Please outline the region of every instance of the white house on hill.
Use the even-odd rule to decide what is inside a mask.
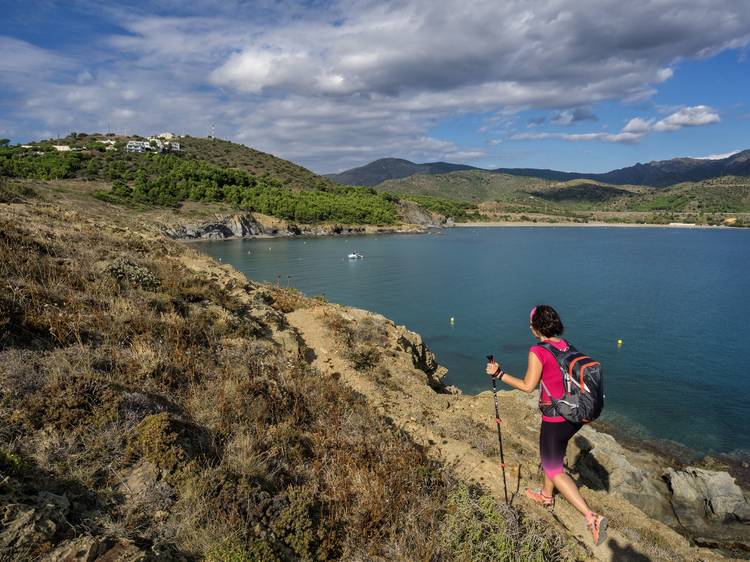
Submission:
[[[126,145],[126,152],[134,152],[141,153],[153,150],[148,141],[141,141],[129,140]]]

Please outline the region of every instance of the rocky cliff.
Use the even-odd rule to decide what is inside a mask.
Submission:
[[[211,220],[190,223],[171,221],[161,225],[162,232],[174,240],[200,240],[242,238],[260,238],[298,236],[327,236],[373,234],[378,233],[421,233],[426,231],[426,227],[438,225],[438,219],[423,210],[415,210],[410,208],[409,221],[395,226],[322,224],[312,225],[294,223],[259,214],[247,214],[217,215]]]

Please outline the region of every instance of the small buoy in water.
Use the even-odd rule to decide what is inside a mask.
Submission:
[[[450,323],[453,324],[455,324],[455,318],[453,317],[450,318]]]
[[[618,339],[617,342],[617,346],[620,347],[622,346],[623,341],[622,339]]]

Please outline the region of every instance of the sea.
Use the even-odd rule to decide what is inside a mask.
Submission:
[[[494,354],[508,373],[524,376],[529,347],[535,342],[528,328],[529,309],[541,302],[556,307],[565,325],[565,338],[604,365],[606,402],[602,422],[634,439],[673,444],[698,454],[750,459],[750,230],[693,228],[550,227],[461,227],[420,234],[317,238],[289,238],[207,241],[196,248],[239,269],[249,278],[295,288],[310,296],[323,295],[328,301],[375,311],[420,334],[441,365],[449,368],[445,382],[473,394],[490,389],[490,381],[484,373],[485,355]],[[360,252],[364,259],[348,259],[349,252]]]

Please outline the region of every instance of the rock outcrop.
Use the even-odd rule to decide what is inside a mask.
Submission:
[[[572,470],[579,475],[580,482],[592,489],[615,493],[627,500],[650,516],[674,527],[677,523],[669,502],[669,491],[665,483],[661,478],[664,468],[663,461],[652,454],[627,450],[610,435],[586,426],[573,439],[568,451],[568,463]]]
[[[258,214],[237,214],[233,215],[216,215],[214,219],[205,223],[187,224],[181,223],[162,225],[161,229],[164,234],[175,240],[204,240],[238,238],[308,236],[327,236],[390,233],[418,233],[425,232],[426,228],[440,225],[429,214],[425,217],[420,215],[419,222],[410,222],[406,224],[394,226],[323,224],[308,225],[289,222]]]
[[[750,501],[729,473],[691,467],[680,470],[668,469],[664,477],[671,491],[671,505],[680,524],[700,543],[721,546],[733,546],[750,552]]]
[[[441,227],[446,225],[446,218],[437,213],[433,213],[428,211],[413,201],[401,200],[398,204],[400,217],[406,223],[429,227]]]
[[[162,229],[166,235],[174,239],[220,239],[236,237],[242,238],[261,235],[264,231],[251,215],[239,215],[217,216],[215,221],[196,225],[179,224],[171,226],[166,226]]]
[[[427,348],[419,334],[409,331],[405,327],[401,326],[396,328],[398,341],[398,346],[401,350],[411,354],[412,362],[414,367],[425,373],[428,385],[436,390],[443,390],[443,384],[442,380],[447,373],[447,369],[438,364],[433,353]]]
[[[19,550],[25,548],[30,548],[49,543],[55,538],[65,534],[70,529],[66,522],[66,516],[70,509],[70,502],[67,497],[46,492],[42,492],[33,498],[25,497],[3,497],[5,505],[0,512],[0,551],[11,548]]]
[[[182,557],[168,556],[157,556],[146,552],[135,546],[132,542],[105,537],[82,536],[70,541],[64,542],[53,551],[44,557],[45,562],[146,562],[157,560],[170,560],[175,561],[184,559]]]

